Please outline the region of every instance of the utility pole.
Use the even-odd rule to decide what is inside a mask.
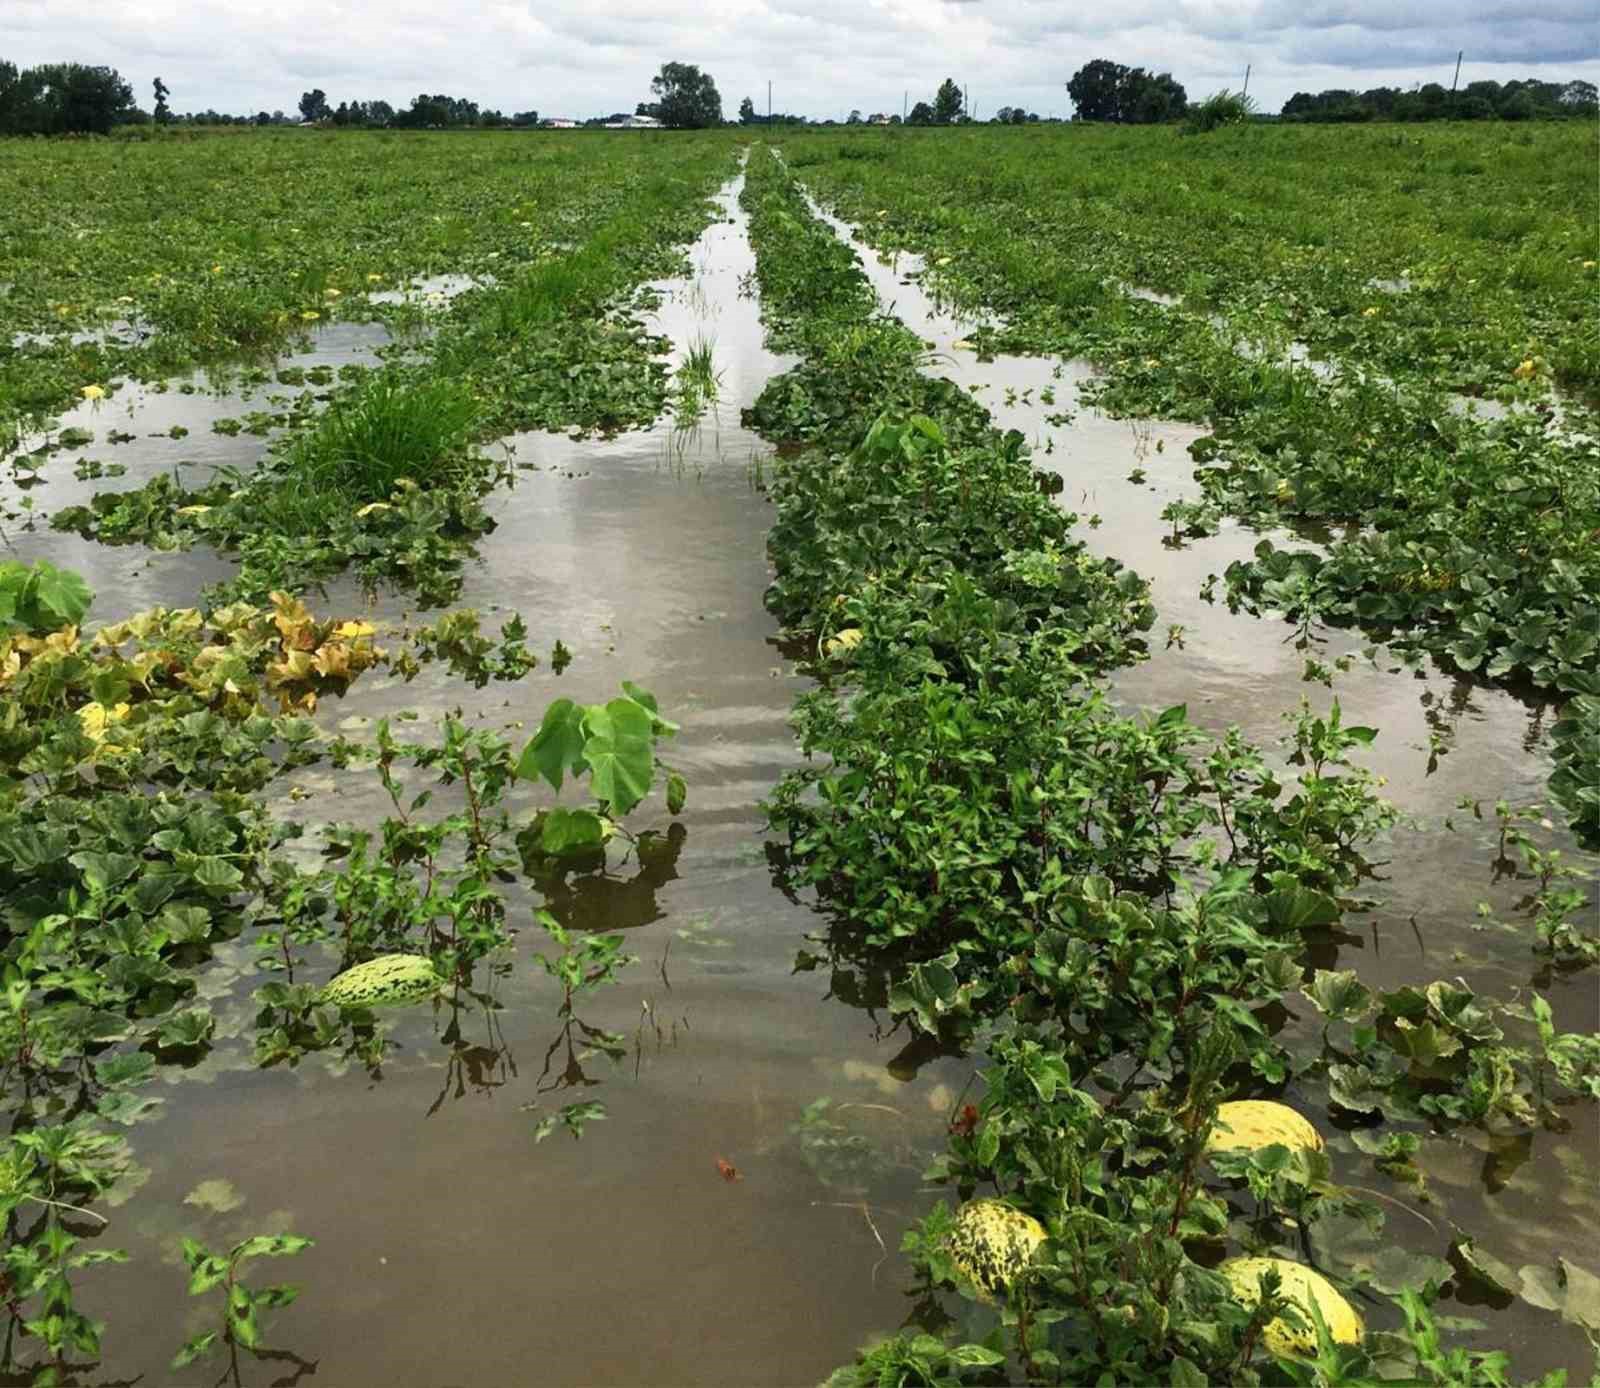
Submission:
[[[1464,50],[1458,50],[1458,56],[1451,88],[1451,93],[1454,94],[1457,88],[1462,58]]]
[[[1241,97],[1247,96],[1250,76],[1251,72],[1251,64],[1247,62],[1247,65]]]
[[[772,122],[772,83],[769,78],[768,85],[768,93],[767,124],[770,126]]]
[[[903,95],[902,123],[904,124],[908,115],[908,101],[909,93],[907,88]]]

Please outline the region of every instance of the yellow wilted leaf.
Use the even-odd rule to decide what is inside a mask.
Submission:
[[[179,516],[197,516],[205,514],[213,508],[209,505],[197,504],[178,508],[174,513]]]
[[[108,727],[116,723],[124,721],[129,713],[130,705],[123,701],[109,708],[97,702],[91,702],[78,709],[78,715],[85,735],[98,744],[104,741]]]
[[[349,640],[364,637],[370,637],[376,633],[376,627],[370,623],[354,620],[348,620],[339,624],[335,629],[333,634],[340,638]]]
[[[312,658],[312,664],[319,673],[330,678],[340,678],[349,677],[351,664],[349,647],[339,641],[330,641],[321,646]]]
[[[355,513],[356,517],[363,518],[374,513],[392,510],[393,505],[383,502],[373,502],[360,507]]]
[[[829,656],[852,650],[860,644],[865,634],[858,628],[847,628],[839,631],[835,636],[824,643],[824,653]]]
[[[315,671],[313,654],[308,650],[287,650],[280,661],[270,664],[267,669],[269,682],[275,685],[307,680]]]
[[[1530,358],[1523,361],[1515,368],[1512,374],[1515,379],[1526,381],[1532,378],[1536,370],[1536,366],[1534,360]]]
[[[311,650],[317,643],[313,629],[314,621],[309,611],[300,600],[280,591],[274,591],[269,596],[275,611],[274,622],[286,646],[292,646]]]

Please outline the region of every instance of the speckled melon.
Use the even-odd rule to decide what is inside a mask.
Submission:
[[[997,1199],[981,1199],[968,1202],[956,1214],[955,1227],[949,1237],[949,1248],[954,1264],[976,1287],[985,1301],[1004,1295],[1007,1287],[1026,1269],[1037,1249],[1048,1237],[1040,1222]]]
[[[441,981],[427,956],[393,954],[379,957],[353,967],[332,979],[321,993],[323,1002],[345,1007],[376,1007],[408,1004],[423,1000],[437,992]]]
[[[1283,1104],[1259,1100],[1242,1100],[1222,1104],[1218,1111],[1218,1121],[1207,1141],[1207,1152],[1255,1151],[1277,1143],[1292,1149],[1319,1151],[1324,1147],[1323,1139],[1312,1124],[1297,1111]]]
[[[1279,1317],[1268,1323],[1263,1332],[1263,1342],[1272,1353],[1315,1355],[1318,1343],[1308,1307],[1314,1301],[1336,1343],[1360,1344],[1364,1331],[1363,1321],[1347,1300],[1319,1272],[1294,1261],[1261,1257],[1245,1257],[1228,1260],[1218,1269],[1231,1286],[1235,1300],[1248,1307],[1255,1307],[1260,1301],[1259,1282],[1263,1272],[1274,1268],[1280,1276],[1283,1294],[1303,1310],[1306,1328],[1296,1330]]]

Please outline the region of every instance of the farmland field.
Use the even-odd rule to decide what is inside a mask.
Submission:
[[[0,142],[0,418],[0,869],[8,1381],[726,1383],[1500,1383],[1584,1381],[1600,1331],[1598,869],[1600,865],[1600,336],[1595,129],[1581,124],[1404,128],[894,130],[694,135],[268,133],[149,141]],[[1308,1266],[1331,1284],[1317,1325],[1298,1290]]]

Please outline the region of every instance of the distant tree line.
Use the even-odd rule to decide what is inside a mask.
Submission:
[[[1474,81],[1455,93],[1434,82],[1409,90],[1381,87],[1362,91],[1332,89],[1316,93],[1297,92],[1282,106],[1283,119],[1309,122],[1352,123],[1379,120],[1406,121],[1505,119],[1520,120],[1595,115],[1600,109],[1600,96],[1594,83],[1578,80],[1562,83],[1531,79],[1501,83],[1490,80]]]
[[[49,64],[21,70],[13,63],[0,58],[0,135],[49,135],[71,133],[108,133],[113,127],[140,116],[131,86],[112,68],[71,63]]]
[[[768,125],[780,126],[787,125],[803,125],[808,123],[808,118],[802,115],[782,112],[774,112],[770,114],[758,113],[751,97],[747,96],[740,103],[738,118],[740,124],[745,126]]]
[[[337,108],[331,106],[324,91],[319,88],[303,93],[298,104],[302,120],[309,123],[328,124],[338,127],[421,129],[529,127],[538,124],[539,112],[530,110],[507,116],[494,109],[483,110],[473,101],[444,94],[417,94],[408,108],[397,109],[385,100],[341,102]]]

